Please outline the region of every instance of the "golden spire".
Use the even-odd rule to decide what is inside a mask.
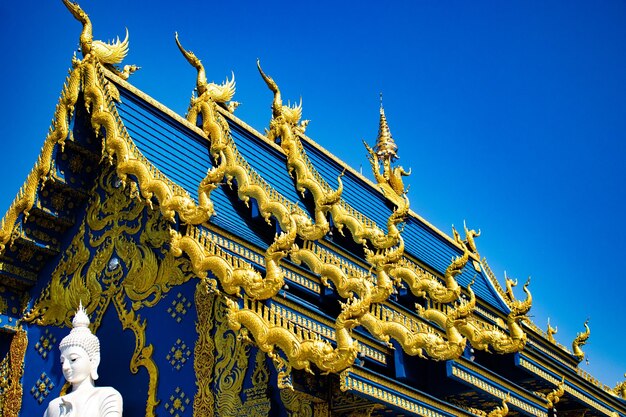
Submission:
[[[380,93],[380,118],[378,136],[374,149],[378,157],[384,160],[389,158],[393,163],[398,157],[396,152],[398,148],[391,135],[389,127],[386,118],[382,101],[382,93]]]

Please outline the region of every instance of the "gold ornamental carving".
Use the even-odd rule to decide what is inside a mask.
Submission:
[[[193,409],[193,417],[214,417],[215,400],[213,392],[211,388],[213,381],[213,375],[215,364],[215,346],[212,335],[214,319],[214,313],[215,295],[209,292],[209,288],[204,281],[200,281],[196,286],[194,298],[197,314],[196,330],[198,337],[194,349],[194,359],[195,381],[197,388],[194,398]]]
[[[590,329],[588,325],[589,319],[584,322],[585,331],[578,333],[572,343],[572,350],[573,354],[579,363],[582,362],[585,357],[585,354],[581,347],[586,344],[590,335]]]
[[[302,105],[288,106],[283,105],[281,93],[276,82],[269,76],[265,74],[257,61],[257,66],[262,77],[274,96],[272,104],[272,118],[266,135],[271,142],[280,139],[280,145],[287,158],[287,169],[296,181],[296,189],[302,193],[309,191],[315,203],[316,222],[322,221],[329,212],[338,231],[343,234],[343,229],[347,227],[356,243],[363,244],[369,242],[377,249],[385,249],[397,245],[401,230],[397,226],[403,222],[408,212],[408,199],[404,198],[399,200],[398,208],[390,216],[387,222],[387,234],[383,233],[374,223],[351,207],[340,198],[343,188],[340,175],[338,179],[338,189],[334,191],[316,170],[306,154],[300,138],[303,133],[304,122],[299,122],[302,114]]]
[[[3,390],[0,394],[0,403],[1,407],[0,416],[5,417],[18,417],[22,404],[23,387],[21,381],[24,371],[24,360],[28,343],[28,338],[25,330],[18,327],[12,338],[8,354],[2,364],[5,368],[0,376],[0,386]]]

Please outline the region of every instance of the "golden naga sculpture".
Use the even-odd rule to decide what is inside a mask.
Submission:
[[[623,399],[626,399],[626,380],[617,384],[611,391],[614,394],[618,396]],[[626,374],[624,374],[625,379],[626,378]]]
[[[87,14],[81,9],[79,5],[68,0],[63,0],[64,4],[76,19],[83,24],[83,29],[79,39],[80,43],[80,48],[83,55],[83,59],[88,61],[93,57],[96,61],[105,66],[123,79],[127,79],[134,72],[140,68],[134,65],[126,65],[121,71],[113,65],[120,64],[127,55],[129,47],[129,38],[127,29],[125,39],[121,42],[118,36],[115,42],[107,43],[97,40],[93,40],[93,30],[91,22]]]
[[[579,363],[585,358],[584,351],[580,348],[585,345],[590,335],[590,329],[588,325],[589,319],[584,322],[585,331],[578,333],[572,343],[572,350],[574,355],[577,359]]]
[[[405,282],[413,294],[419,297],[429,297],[433,302],[444,303],[448,303],[458,299],[461,292],[461,288],[455,278],[461,274],[469,259],[469,251],[464,246],[464,252],[461,256],[454,258],[444,273],[443,284],[435,277],[427,274],[405,262],[391,266],[387,272],[398,282]]]
[[[292,368],[302,370],[313,373],[312,364],[324,373],[339,372],[353,364],[358,354],[358,342],[353,340],[350,333],[356,322],[348,320],[343,321],[341,315],[338,317],[335,328],[336,349],[327,341],[281,316],[259,302],[253,301],[243,298],[244,308],[240,308],[239,304],[228,297],[224,299],[228,307],[228,319],[229,325],[233,331],[239,331],[243,325],[251,335],[258,348],[267,354],[274,361],[279,374],[279,388],[284,388],[289,386],[284,384]],[[280,349],[286,358],[276,351],[276,347]]]
[[[235,89],[234,78],[219,85],[207,83],[204,66],[198,58],[191,52],[184,49],[176,36],[176,42],[181,52],[192,66],[198,71],[196,85],[197,97],[192,97],[187,117],[188,121],[195,123],[198,115],[202,115],[202,128],[211,141],[210,151],[213,158],[217,163],[211,176],[211,180],[226,178],[226,183],[232,186],[234,180],[236,181],[238,198],[248,205],[251,199],[256,200],[261,215],[269,224],[272,216],[276,219],[282,230],[289,234],[293,226],[297,227],[297,235],[304,240],[315,240],[324,236],[329,231],[329,225],[325,215],[317,216],[314,224],[306,213],[295,204],[291,203],[270,186],[248,163],[240,153],[230,134],[228,124],[220,114],[217,105],[228,107],[233,103],[227,103],[233,96]]]
[[[391,135],[389,127],[386,118],[382,102],[382,95],[381,93],[379,131],[377,140],[373,150],[364,140],[363,142],[368,152],[368,158],[377,183],[387,198],[399,207],[402,205],[402,196],[407,193],[408,189],[405,189],[402,178],[411,174],[411,170],[407,171],[401,166],[392,167],[391,165],[395,160],[399,158],[397,154],[397,146]]]
[[[457,320],[456,327],[459,332],[468,339],[473,348],[486,351],[493,351],[501,354],[519,352],[524,348],[527,340],[527,336],[522,327],[521,323],[524,321],[529,321],[527,314],[532,305],[532,295],[528,289],[529,281],[524,286],[524,290],[526,294],[526,300],[516,300],[512,303],[511,310],[506,319],[506,325],[508,330],[508,334],[494,326],[490,328],[481,323],[474,317],[470,316],[463,320]],[[470,295],[469,304],[473,309],[475,306],[476,300],[472,290],[468,286],[468,291]]]
[[[475,242],[475,238],[481,236],[481,231],[476,232],[474,229],[469,230],[467,226],[465,220],[464,223],[465,239],[463,240],[453,224],[452,229],[454,240],[461,246],[467,248],[470,252],[474,254],[480,259],[480,258]]]
[[[71,71],[55,115],[55,140],[61,144],[68,133],[68,119],[72,114],[79,92],[83,93],[86,109],[90,114],[92,127],[97,135],[103,135],[103,155],[107,156],[110,163],[115,162],[117,175],[125,186],[129,176],[133,176],[138,186],[140,196],[145,199],[148,205],[152,205],[151,199],[155,197],[159,202],[161,212],[168,219],[172,221],[177,213],[184,223],[199,224],[207,221],[214,211],[209,195],[215,185],[210,184],[213,180],[210,172],[205,181],[199,185],[198,204],[184,191],[175,187],[139,153],[130,140],[126,137],[115,108],[109,105],[113,99],[119,99],[119,93],[114,85],[103,76],[103,66],[117,74],[123,76],[113,65],[121,62],[128,50],[128,41],[106,44],[100,41],[94,41],[92,35],[92,25],[88,16],[77,3],[62,0],[72,15],[84,26],[79,39],[83,57],[82,61],[74,57]],[[40,160],[48,153],[44,150]],[[43,181],[47,178],[47,174],[42,176]]]
[[[555,389],[546,395],[546,399],[548,404],[547,407],[549,410],[554,408],[564,394],[565,392],[565,379],[563,376],[562,379]]]
[[[311,195],[315,204],[315,218],[316,224],[324,226],[322,235],[310,240],[317,240],[327,233],[330,229],[326,216],[330,209],[340,201],[343,188],[341,179],[343,172],[338,178],[338,190],[332,190],[328,184],[316,173],[307,158],[303,158],[304,150],[297,134],[303,134],[308,121],[300,122],[302,111],[302,102],[296,106],[283,105],[280,91],[274,80],[263,72],[260,65],[260,61],[256,61],[259,72],[274,95],[272,106],[272,116],[269,129],[266,133],[269,140],[274,141],[280,138],[280,145],[287,157],[287,165],[290,175],[296,179],[296,188],[303,195],[307,190]]]
[[[197,97],[192,97],[190,107],[190,111],[195,108],[197,113],[198,109],[203,103],[207,104],[211,102],[222,105],[226,108],[234,110],[239,104],[236,102],[231,102],[236,90],[234,72],[230,81],[227,79],[223,84],[219,85],[212,83],[208,83],[204,66],[192,51],[185,50],[181,44],[178,37],[177,31],[175,37],[176,44],[183,55],[187,60],[197,71],[197,76],[196,87]],[[206,130],[211,131],[211,129]]]
[[[391,319],[380,305],[373,306],[371,311],[361,317],[360,322],[371,334],[380,340],[389,343],[392,338],[397,341],[405,353],[423,358],[427,356],[434,360],[444,360],[455,359],[461,356],[465,348],[466,339],[457,329],[457,323],[467,319],[471,314],[476,304],[466,300],[462,300],[453,307],[448,309],[446,313],[433,309],[424,310],[420,305],[418,312],[421,316],[439,325],[445,331],[446,339],[429,327],[414,321],[407,325],[405,316],[392,315]]]
[[[507,299],[507,303],[513,301],[515,298],[513,290],[513,288],[517,286],[518,282],[516,278],[515,280],[509,278],[506,274],[506,270],[505,272],[505,294]]]
[[[284,285],[284,273],[280,266],[280,262],[291,249],[295,238],[295,228],[292,228],[291,234],[285,233],[278,235],[265,254],[265,266],[266,272],[264,277],[249,264],[241,259],[227,254],[219,246],[204,235],[200,235],[195,228],[190,228],[190,234],[183,236],[174,230],[170,231],[171,239],[170,243],[172,252],[175,256],[181,256],[184,251],[189,256],[194,273],[204,279],[209,271],[218,278],[223,290],[228,294],[240,296],[242,287],[252,299],[266,299],[276,294]],[[210,281],[214,289],[217,283]]]
[[[297,190],[302,193],[309,191],[315,203],[315,217],[316,223],[321,225],[326,218],[326,213],[331,213],[334,224],[342,235],[345,227],[349,229],[355,242],[359,244],[366,244],[369,240],[376,249],[384,249],[397,245],[399,235],[398,224],[402,223],[408,213],[408,198],[398,198],[398,210],[390,215],[387,224],[389,233],[385,234],[378,227],[340,199],[343,188],[340,175],[338,179],[338,189],[334,191],[315,169],[307,156],[299,137],[303,132],[303,125],[298,123],[301,116],[301,105],[293,107],[283,105],[280,90],[274,80],[263,72],[258,61],[258,68],[262,77],[274,95],[272,106],[272,119],[267,133],[268,139],[275,140],[280,139],[280,145],[287,158],[287,165],[290,175],[294,176]]]
[[[507,403],[511,401],[511,398],[509,393],[508,392],[506,396],[502,401],[502,406],[497,407],[488,414],[487,413],[487,417],[506,417],[509,413],[509,409]]]
[[[551,327],[550,322],[550,321],[548,318],[547,328],[546,332],[548,341],[552,343],[556,343],[554,336],[558,331],[558,327]]]

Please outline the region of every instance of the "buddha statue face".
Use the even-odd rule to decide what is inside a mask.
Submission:
[[[74,385],[79,384],[88,379],[90,379],[92,383],[97,377],[97,371],[98,363],[94,363],[85,350],[85,349],[79,346],[71,346],[61,350],[61,362],[63,375],[68,382]]]
[[[73,384],[79,384],[90,377],[92,382],[98,378],[97,370],[100,360],[100,351],[98,338],[92,334],[89,328],[89,319],[81,304],[72,322],[73,327],[69,335],[62,339],[60,345],[62,369],[65,377],[67,381]]]

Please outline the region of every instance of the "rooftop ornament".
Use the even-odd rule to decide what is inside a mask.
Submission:
[[[387,198],[399,207],[403,207],[406,203],[402,197],[409,191],[404,186],[402,178],[411,174],[411,170],[407,171],[401,166],[392,167],[392,163],[399,159],[397,152],[398,148],[391,134],[386,118],[382,101],[382,92],[380,98],[380,116],[378,136],[373,149],[364,141],[364,144],[369,154],[368,158],[377,183]]]
[[[586,330],[577,334],[576,338],[573,340],[572,345],[573,354],[577,359],[579,363],[582,362],[585,357],[585,354],[581,348],[582,346],[586,344],[588,339],[590,335],[590,329],[588,325],[589,319],[587,319],[584,324]]]

